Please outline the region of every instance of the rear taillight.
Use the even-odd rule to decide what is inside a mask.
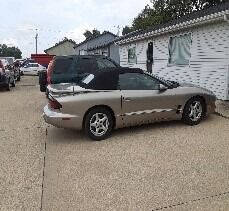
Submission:
[[[51,77],[54,67],[54,60],[50,61],[50,62],[48,66],[47,73],[47,80],[48,84],[51,84]]]
[[[62,106],[58,101],[54,100],[49,100],[49,104],[52,109],[61,109],[62,107]]]
[[[49,106],[53,109],[61,109],[62,107],[62,105],[55,99],[54,99],[50,94],[48,98],[49,102]]]

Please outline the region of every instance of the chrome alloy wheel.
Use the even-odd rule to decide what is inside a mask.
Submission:
[[[189,116],[191,120],[195,122],[199,120],[201,118],[203,111],[203,109],[200,101],[192,101],[194,102],[190,105],[189,112]]]
[[[108,131],[109,127],[109,121],[107,115],[103,113],[96,113],[91,117],[90,122],[90,130],[95,136],[100,137],[98,136],[103,136]]]

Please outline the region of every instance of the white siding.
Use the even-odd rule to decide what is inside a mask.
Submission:
[[[192,83],[211,90],[216,94],[219,99],[225,100],[229,100],[228,90],[229,78],[229,24],[225,22],[212,25],[206,25],[188,30],[171,34],[164,35],[152,38],[154,45],[154,58],[153,73],[167,79]],[[191,58],[189,66],[168,66],[168,44],[170,36],[184,33],[191,32],[192,34]],[[146,52],[148,43],[150,40],[140,41],[139,42],[120,46],[120,60],[122,66],[134,67],[138,67],[146,70]],[[137,64],[132,65],[128,64],[128,49],[130,45],[136,45],[137,51]]]

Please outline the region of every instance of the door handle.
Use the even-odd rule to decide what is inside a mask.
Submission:
[[[131,101],[131,98],[126,97],[128,98],[123,98],[124,101],[129,102]]]

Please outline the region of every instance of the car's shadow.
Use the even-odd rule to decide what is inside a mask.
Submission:
[[[187,125],[186,125],[181,121],[162,121],[164,122],[159,122],[137,126],[135,126],[114,130],[111,135],[106,141],[122,139],[126,139],[127,137],[132,136],[136,134],[145,134],[151,131],[152,130],[164,130],[167,128],[174,130],[178,128],[182,132],[183,128],[192,127]],[[73,143],[77,143],[94,142],[89,138],[87,137],[83,131],[79,131],[67,129],[62,129],[56,128],[52,126],[48,128],[48,135],[47,133],[48,143],[49,141],[50,137],[52,142],[56,143],[67,144]],[[203,120],[199,125],[214,121],[214,117],[210,116],[209,117]],[[195,127],[192,128],[195,129]]]

